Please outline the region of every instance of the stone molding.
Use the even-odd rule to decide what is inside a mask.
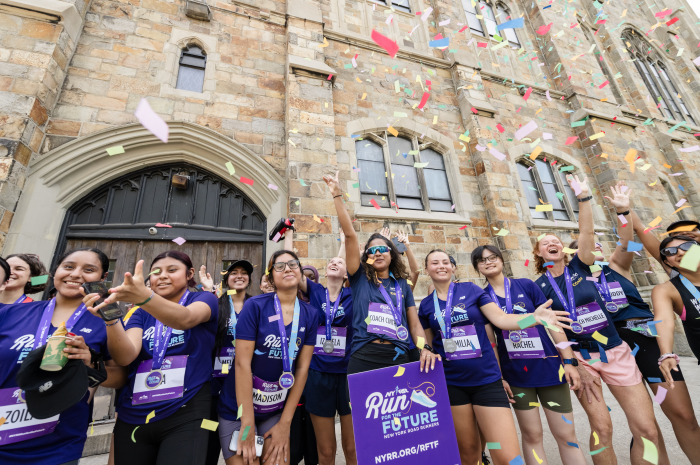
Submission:
[[[61,23],[73,41],[77,44],[83,24],[83,18],[74,5],[60,0],[3,0],[2,3],[20,8],[42,12],[55,15],[61,17]]]
[[[322,62],[301,57],[289,54],[288,57],[288,61],[290,69],[289,71],[291,72],[291,68],[299,68],[313,72],[327,75],[337,73],[334,69]]]
[[[292,17],[312,21],[318,23],[323,23],[323,18],[321,9],[319,6],[318,2],[313,3],[302,0],[287,0],[287,15]]]

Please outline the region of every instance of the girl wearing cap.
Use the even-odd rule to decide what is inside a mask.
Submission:
[[[204,462],[207,450],[208,432],[201,427],[202,419],[209,418],[211,398],[209,383],[212,371],[212,354],[217,329],[218,303],[215,296],[208,292],[191,292],[187,289],[196,287],[191,259],[180,251],[168,251],[157,256],[150,265],[151,290],[144,285],[143,260],[137,263],[134,274],[125,273],[124,284],[110,290],[111,296],[102,304],[92,307],[98,297],[93,294],[86,295],[85,302],[92,313],[109,302],[128,302],[139,306],[124,328],[118,320],[107,324],[108,343],[111,355],[118,364],[129,368],[129,379],[122,395],[122,400],[114,431],[115,463],[134,465],[159,463],[200,464]]]
[[[477,463],[481,456],[478,428],[482,431],[487,442],[500,442],[501,450],[491,450],[491,455],[496,464],[507,464],[520,455],[518,439],[496,356],[487,336],[486,325],[490,322],[496,326],[515,333],[526,339],[531,332],[519,326],[522,316],[505,313],[494,303],[490,295],[473,283],[453,283],[451,264],[447,252],[437,249],[428,253],[425,260],[426,270],[435,287],[435,291],[421,302],[419,313],[420,321],[429,340],[441,356],[447,358],[444,368],[453,419],[462,463]],[[556,327],[567,327],[565,322],[570,321],[565,312],[554,312],[548,309],[552,302],[542,299],[541,305],[532,308],[534,316],[532,324],[545,324]]]
[[[559,449],[562,462],[568,464],[585,464],[585,459],[580,449],[570,447],[566,443],[578,443],[574,427],[570,390],[580,389],[580,379],[576,368],[570,364],[562,365],[559,354],[566,360],[573,360],[573,351],[568,347],[557,350],[555,344],[566,343],[567,339],[562,331],[548,331],[543,325],[521,331],[509,331],[495,328],[501,370],[504,378],[503,384],[513,404],[522,436],[522,448],[528,456],[532,449],[540,459],[546,460],[543,442],[543,433],[539,408],[532,403],[542,406]],[[488,284],[485,289],[491,298],[505,313],[523,315],[533,312],[547,300],[538,286],[528,279],[506,278],[503,273],[503,257],[498,247],[488,245],[477,247],[472,253],[472,264],[477,271],[486,277]],[[566,418],[567,422],[562,422],[562,415]]]
[[[425,333],[418,318],[412,292],[407,282],[409,276],[401,259],[392,243],[380,234],[373,234],[369,239],[361,256],[358,247],[358,238],[349,215],[343,203],[337,172],[335,177],[323,176],[334,199],[339,221],[346,238],[347,269],[353,297],[353,342],[350,359],[348,363],[348,375],[409,362],[409,336],[417,343],[420,338],[425,338]],[[421,348],[420,359],[420,370],[434,368],[435,361],[439,356],[430,352],[429,348]],[[386,306],[394,324],[385,327],[375,323],[367,323],[366,319],[374,315],[384,320]]]
[[[536,282],[547,298],[554,300],[552,308],[568,311],[574,321],[570,330],[565,331],[568,340],[577,343],[571,347],[577,359],[563,362],[577,365],[582,385],[578,392],[580,402],[588,416],[592,432],[596,432],[597,437],[590,436],[590,451],[602,450],[592,457],[595,463],[608,463],[615,458],[612,442],[612,424],[609,412],[602,398],[601,377],[606,383],[624,411],[634,439],[634,445],[631,452],[632,463],[641,462],[644,448],[643,436],[659,448],[659,435],[655,426],[652,402],[642,382],[642,377],[630,348],[620,337],[615,328],[610,311],[613,307],[609,287],[600,279],[592,277],[591,267],[596,260],[594,256],[594,233],[590,190],[586,181],[569,175],[567,181],[578,195],[579,203],[579,244],[578,252],[569,264],[559,237],[549,233],[535,243],[533,252],[536,271],[542,275]],[[668,463],[668,457],[663,449],[658,449],[661,463]],[[585,390],[587,401],[580,398]]]
[[[33,285],[31,279],[37,277],[47,275],[47,270],[43,264],[36,255],[30,254],[12,254],[5,259],[11,268],[8,281],[5,287],[0,293],[0,304],[28,303],[34,300],[27,295],[42,292],[46,289],[46,283]]]
[[[87,436],[86,432],[92,416],[92,404],[88,404],[91,393],[83,391],[82,399],[58,415],[39,420],[31,417],[22,401],[23,395],[15,380],[22,363],[29,353],[45,344],[48,338],[64,321],[69,333],[65,350],[70,360],[80,360],[90,369],[96,369],[90,349],[107,359],[107,380],[101,384],[106,387],[118,388],[125,380],[124,371],[109,359],[105,326],[102,320],[87,313],[83,304],[82,284],[104,280],[107,275],[109,260],[101,250],[92,248],[82,248],[68,252],[59,258],[52,274],[56,297],[48,301],[3,305],[0,309],[0,409],[5,420],[0,431],[0,464],[17,464],[38,463],[50,465],[67,464],[76,465],[81,456]],[[65,402],[65,391],[62,397],[46,397],[46,403]]]
[[[225,378],[219,401],[219,434],[222,448],[227,465],[259,463],[256,457],[256,436],[265,436],[262,457],[263,462],[278,464],[289,462],[290,445],[289,440],[291,422],[306,381],[317,333],[318,321],[315,310],[296,296],[301,278],[300,261],[294,252],[282,250],[273,253],[267,268],[270,282],[276,292],[256,296],[246,300],[236,327],[236,338],[235,377],[229,376]]]

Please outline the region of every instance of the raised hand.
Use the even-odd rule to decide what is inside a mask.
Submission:
[[[331,193],[334,197],[341,194],[340,192],[339,181],[338,176],[339,178],[339,171],[337,171],[335,177],[329,175],[323,176],[323,179],[326,183]]]
[[[590,189],[587,182],[587,176],[581,181],[577,175],[567,175],[566,179],[572,189],[576,194],[578,198],[582,198],[586,197],[590,195]]]
[[[206,272],[206,266],[202,265],[200,268],[199,273],[200,282],[204,291],[210,292],[213,290],[214,284],[213,280],[210,274]]]
[[[381,230],[380,234],[384,237],[389,240],[391,239],[391,233],[390,228],[386,227],[385,227]]]
[[[110,296],[101,304],[94,308],[96,310],[111,303],[120,302],[126,302],[134,304],[143,302],[151,296],[152,290],[147,288],[144,283],[143,266],[144,261],[140,260],[136,265],[133,275],[129,272],[125,272],[123,284],[109,290]],[[87,297],[95,295],[90,293]]]
[[[407,246],[411,245],[410,244],[409,240],[408,235],[401,230],[399,230],[396,235],[397,240]]]
[[[630,204],[630,199],[632,191],[631,189],[622,189],[625,185],[623,181],[618,181],[617,185],[611,187],[612,198],[607,196],[603,197],[611,202],[618,212],[623,212],[629,210]]]

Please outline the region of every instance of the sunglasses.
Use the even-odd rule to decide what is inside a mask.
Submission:
[[[274,263],[273,268],[273,269],[278,272],[282,272],[287,268],[285,267],[289,266],[289,268],[293,270],[299,268],[300,264],[301,263],[297,260],[291,260],[287,262],[278,262]]]
[[[689,241],[683,243],[676,247],[669,247],[665,248],[660,251],[663,255],[668,257],[677,255],[679,250],[686,252],[693,246],[699,244],[694,241]]]
[[[374,246],[367,249],[367,254],[369,255],[373,255],[378,252],[381,253],[386,253],[390,251],[390,247],[386,246]]]

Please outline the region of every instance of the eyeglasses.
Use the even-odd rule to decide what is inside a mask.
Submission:
[[[477,264],[481,264],[487,262],[493,263],[497,261],[499,257],[495,254],[482,258],[477,259]]]
[[[286,266],[290,266],[288,267],[293,270],[299,268],[300,264],[301,263],[297,260],[291,260],[287,262],[278,262],[274,263],[273,267],[275,271],[279,272],[283,272],[285,270]]]
[[[668,257],[677,255],[679,250],[686,252],[694,245],[698,245],[698,243],[694,241],[689,241],[683,243],[676,247],[669,247],[665,248],[660,251],[663,255]]]
[[[373,255],[378,252],[381,253],[386,253],[390,251],[390,247],[386,246],[374,246],[367,249],[367,254],[369,255]]]

